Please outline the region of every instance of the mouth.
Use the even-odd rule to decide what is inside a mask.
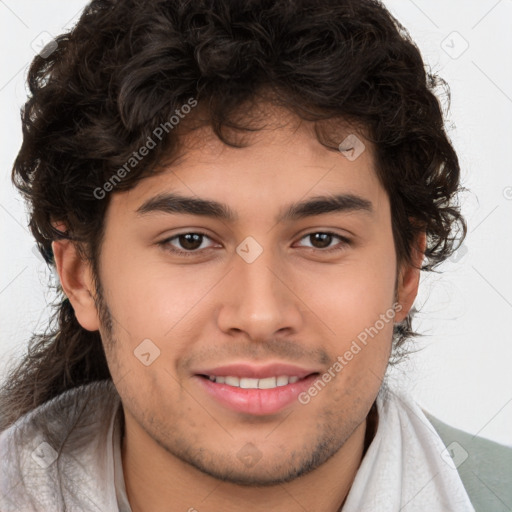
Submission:
[[[297,395],[309,388],[321,372],[287,365],[268,365],[264,367],[243,364],[215,368],[195,373],[194,378],[201,390],[223,407],[235,412],[260,416],[279,413],[297,403]]]
[[[244,377],[230,376],[218,376],[210,375],[206,377],[211,381],[220,384],[225,384],[243,389],[272,389],[296,383],[301,379],[297,376],[277,376],[263,378],[261,379]]]

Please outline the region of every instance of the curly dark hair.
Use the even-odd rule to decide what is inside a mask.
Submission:
[[[62,237],[72,239],[96,271],[109,195],[99,201],[95,192],[145,144],[155,128],[167,122],[191,97],[198,103],[195,127],[208,123],[223,143],[236,147],[245,146],[232,135],[257,130],[243,108],[264,99],[314,123],[319,141],[331,148],[324,126],[353,125],[373,144],[378,177],[390,197],[393,233],[398,263],[410,262],[417,235],[426,232],[427,245],[421,270],[431,270],[451,255],[466,235],[466,225],[457,202],[460,169],[456,154],[446,134],[438,90],[447,91],[445,81],[427,71],[419,51],[399,22],[376,0],[95,0],[88,4],[75,28],[57,38],[55,51],[34,57],[28,76],[30,94],[22,112],[23,142],[13,168],[13,182],[30,204],[30,228],[48,265],[54,265],[51,242]],[[26,357],[11,371],[1,391],[0,402],[4,411],[0,431],[31,409],[66,390],[96,380],[111,379],[99,332],[88,332],[79,325],[70,302],[61,291],[47,332],[32,337]],[[188,123],[181,123],[178,130],[168,130],[161,142],[116,185],[116,190],[130,189],[177,151],[180,135]],[[393,354],[398,355],[413,334],[410,315],[394,329]],[[55,228],[57,220],[65,224],[66,231]]]

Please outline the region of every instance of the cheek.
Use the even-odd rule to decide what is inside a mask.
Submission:
[[[112,258],[110,262],[117,261],[110,274],[105,274],[104,285],[106,292],[106,300],[113,318],[115,343],[112,350],[108,350],[107,359],[115,381],[129,373],[137,385],[133,393],[149,393],[164,382],[167,390],[174,389],[176,382],[176,363],[195,350],[195,343],[201,341],[201,332],[214,316],[208,306],[214,298],[212,290],[225,274],[225,269],[204,266],[200,271],[194,264],[174,268],[162,262],[145,263],[137,264],[135,257],[124,260]],[[179,394],[179,388],[172,393]]]
[[[358,333],[371,326],[386,312],[388,317],[393,313],[387,311],[393,307],[396,273],[393,247],[387,253],[382,250],[368,250],[357,254],[338,265],[323,268],[321,272],[304,271],[296,282],[299,287],[301,297],[307,298],[306,303],[317,315],[330,330],[333,337],[339,340],[346,340],[356,337]],[[387,331],[392,328],[392,321],[390,327],[382,328],[384,334],[392,335]]]
[[[138,339],[147,337],[164,338],[183,319],[185,318],[209,291],[222,274],[212,271],[212,267],[199,269],[194,265],[170,266],[161,257],[149,258],[133,254],[128,257],[113,253],[105,258],[104,287],[108,292],[107,301],[113,315],[131,336]]]

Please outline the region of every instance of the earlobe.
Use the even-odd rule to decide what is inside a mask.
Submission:
[[[420,277],[420,272],[426,247],[426,232],[421,232],[412,248],[411,258],[413,262],[402,267],[399,271],[397,293],[398,299],[401,309],[395,314],[395,323],[399,323],[406,318],[412,306],[417,295]]]
[[[94,299],[95,293],[93,276],[90,264],[81,257],[74,243],[71,240],[63,239],[52,242],[52,248],[55,260],[56,267],[63,290],[73,307],[77,320],[84,329],[91,331],[98,331],[100,326],[99,318]]]

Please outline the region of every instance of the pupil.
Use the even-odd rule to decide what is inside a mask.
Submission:
[[[197,249],[201,244],[202,235],[198,234],[191,233],[189,234],[181,235],[180,238],[180,244],[181,244],[183,248],[190,250]]]
[[[314,246],[323,248],[329,246],[332,239],[332,236],[326,233],[316,233],[312,235],[314,241],[313,244]],[[320,241],[320,245],[315,245],[315,241]]]
[[[201,246],[202,236],[203,235],[192,233],[189,234],[182,235],[178,238],[180,238],[180,243],[183,248],[190,250],[196,249]],[[313,240],[313,245],[317,247],[324,248],[329,246],[332,240],[332,236],[326,233],[316,233],[311,236]]]

